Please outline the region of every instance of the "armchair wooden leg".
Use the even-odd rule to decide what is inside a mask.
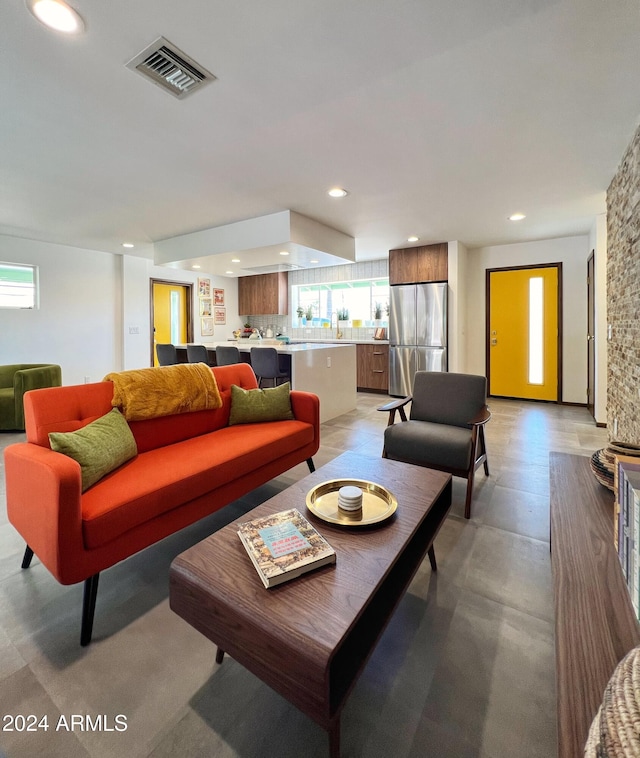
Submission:
[[[99,576],[99,573],[86,579],[84,585],[84,593],[82,615],[81,640],[81,646],[86,646],[91,642],[93,622],[96,602]]]
[[[486,476],[489,476],[489,470],[485,438],[484,427],[480,428],[479,438],[482,454],[484,454],[484,471]]]
[[[474,470],[472,469],[468,477],[468,480],[466,493],[465,508],[464,517],[469,520],[470,517],[471,507],[471,503],[473,490]]]
[[[26,547],[21,567],[23,569],[29,568],[32,559],[34,554],[32,549],[27,544]]]

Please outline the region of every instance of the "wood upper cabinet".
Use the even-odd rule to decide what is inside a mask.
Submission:
[[[268,274],[242,277],[238,277],[238,313],[243,316],[256,315],[288,315],[288,277],[286,271]]]
[[[356,344],[357,364],[357,385],[358,389],[381,391],[388,392],[388,379],[389,349],[388,344]]]
[[[389,280],[391,285],[436,281],[448,281],[448,242],[402,249],[389,250]]]

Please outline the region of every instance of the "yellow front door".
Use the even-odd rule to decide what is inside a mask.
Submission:
[[[558,401],[558,327],[559,303],[558,296],[559,268],[555,265],[533,268],[488,271],[489,329],[488,339],[489,373],[489,395],[552,401]]]
[[[154,346],[153,359],[154,365],[158,365],[157,356],[155,348],[155,344],[186,344],[188,340],[188,285],[182,286],[178,284],[153,282],[153,342]]]

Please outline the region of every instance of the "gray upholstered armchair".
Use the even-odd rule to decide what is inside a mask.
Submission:
[[[454,373],[418,371],[415,376],[413,396],[394,401],[381,406],[378,410],[389,411],[389,424],[385,431],[383,457],[444,471],[468,479],[465,506],[465,517],[470,518],[471,503],[475,470],[483,463],[487,477],[489,473],[484,432],[484,425],[490,420],[490,413],[486,405],[487,382],[484,376]],[[404,406],[412,400],[410,419],[406,418]],[[401,423],[394,423],[396,411],[400,413]]]
[[[0,366],[0,430],[24,430],[25,426],[24,420],[23,399],[25,392],[34,389],[56,386],[61,386],[61,366],[52,364],[16,364]]]

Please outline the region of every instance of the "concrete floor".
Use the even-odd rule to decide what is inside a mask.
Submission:
[[[606,444],[607,437],[583,408],[494,400],[487,436],[491,477],[478,470],[471,521],[462,518],[466,482],[454,480],[454,507],[435,543],[439,571],[435,576],[425,560],[351,694],[342,714],[342,758],[549,758],[556,755],[553,598],[549,548],[548,452],[554,450],[587,455]],[[0,756],[11,758],[115,758],[286,757],[326,758],[329,744],[323,731],[230,658],[216,666],[213,645],[168,609],[168,570],[172,557],[308,473],[304,464],[212,516],[101,574],[92,644],[83,650],[78,643],[83,586],[62,587],[35,558],[29,571],[19,569],[25,545],[5,518],[4,467],[0,472],[0,712]],[[381,395],[358,394],[358,410],[323,424],[317,467],[346,450],[379,457],[386,416],[374,409],[385,400]],[[4,715],[48,717],[48,730],[6,731],[11,722]],[[98,731],[71,730],[71,716],[85,714],[102,723]],[[0,448],[25,439],[20,433],[1,433]],[[114,731],[118,715],[126,717],[126,731]]]

